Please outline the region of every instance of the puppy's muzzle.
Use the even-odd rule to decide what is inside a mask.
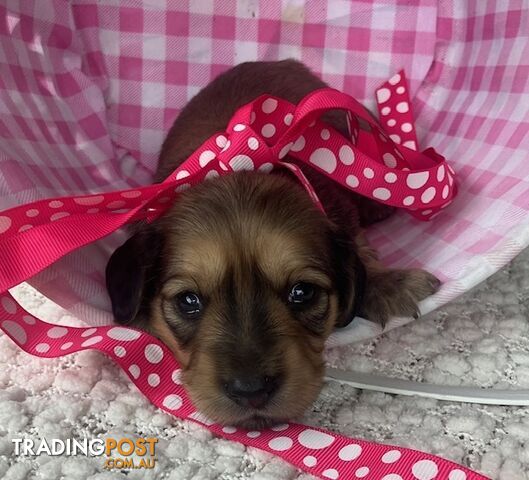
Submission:
[[[280,387],[280,378],[277,376],[273,377],[269,376],[240,376],[229,380],[224,383],[224,390],[227,396],[238,405],[244,407],[250,407],[256,409],[261,409],[265,407]]]

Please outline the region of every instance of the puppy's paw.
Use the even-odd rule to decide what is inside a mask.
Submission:
[[[417,303],[436,292],[442,284],[435,276],[421,269],[411,269],[409,270],[383,270],[368,273],[368,278],[363,306],[361,314],[365,318],[384,326],[391,317],[411,317],[418,318],[419,314]]]

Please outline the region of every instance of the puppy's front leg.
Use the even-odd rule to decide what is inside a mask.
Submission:
[[[384,326],[391,317],[412,317],[417,318],[419,314],[417,303],[436,292],[441,283],[435,276],[421,269],[388,269],[382,265],[375,250],[368,243],[364,234],[360,233],[356,238],[357,252],[366,269],[366,285],[360,315],[365,318]]]

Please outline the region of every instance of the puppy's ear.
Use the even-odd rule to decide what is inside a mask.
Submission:
[[[162,235],[150,227],[141,230],[130,238],[112,254],[106,268],[106,285],[111,300],[113,314],[116,322],[126,325],[140,325],[147,321],[151,302],[155,295],[161,270]]]
[[[339,328],[347,326],[360,311],[362,307],[363,300],[366,282],[366,270],[356,251],[354,242],[350,238],[349,234],[339,229],[333,229],[331,236],[331,255],[335,277],[335,283],[338,294],[339,306],[339,314],[335,326]]]

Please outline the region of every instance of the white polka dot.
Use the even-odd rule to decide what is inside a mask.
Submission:
[[[305,456],[303,460],[304,465],[305,465],[308,467],[313,467],[317,464],[317,460],[314,456],[308,455],[310,456]]]
[[[92,337],[85,341],[81,344],[82,347],[86,347],[91,346],[100,342],[104,339],[103,338],[102,336],[94,336],[96,337]]]
[[[97,196],[87,197],[82,197],[74,198],[73,200],[75,204],[86,206],[90,205],[90,206],[99,204],[103,202],[104,200],[104,196],[102,195],[95,195]]]
[[[83,337],[87,337],[94,334],[97,330],[97,328],[89,328],[81,333],[82,338]]]
[[[442,198],[445,199],[448,197],[449,191],[449,186],[447,185],[445,185],[442,191]]]
[[[291,125],[291,124],[293,120],[293,114],[289,113],[287,114],[286,114],[284,118],[284,122],[287,126]]]
[[[179,395],[173,394],[169,394],[171,395],[166,396],[163,402],[163,406],[168,409],[171,410],[176,410],[180,409],[183,403],[182,399]]]
[[[159,375],[155,373],[151,373],[148,377],[148,384],[152,387],[157,387],[160,383],[160,379]]]
[[[97,208],[92,208],[87,210],[87,213],[91,214],[98,213],[100,210]]]
[[[433,480],[437,475],[438,471],[438,467],[433,461],[429,460],[422,460],[415,463],[412,468],[412,472],[415,477],[419,480]]]
[[[427,172],[419,172],[415,173],[412,173],[407,176],[406,182],[408,186],[412,189],[418,189],[424,186],[427,182],[429,178],[429,173]]]
[[[33,228],[33,226],[28,224],[26,224],[19,228],[18,232],[23,232],[28,230],[32,228]]]
[[[416,145],[415,141],[411,140],[410,140],[403,142],[403,146],[404,146],[413,150],[416,150]]]
[[[374,171],[370,168],[369,167],[364,169],[363,173],[366,178],[372,179],[374,176]]]
[[[37,216],[39,213],[40,212],[36,209],[28,209],[30,210],[26,211],[26,215],[31,218]],[[75,202],[75,199],[74,200]]]
[[[357,469],[355,473],[355,476],[358,478],[362,478],[366,477],[369,473],[370,471],[368,467],[362,467],[358,469]]]
[[[222,430],[224,433],[231,434],[235,433],[238,430],[235,427],[231,426],[226,426],[222,428]]]
[[[145,351],[144,351],[146,359],[151,363],[156,364],[161,362],[163,358],[163,352],[162,348],[158,345],[154,344],[150,344],[145,347]]]
[[[430,209],[428,209],[423,211],[420,213],[424,216],[430,215],[432,212],[432,210]]]
[[[125,356],[126,354],[127,353],[125,348],[121,346],[116,346],[113,350],[116,356],[121,358]]]
[[[408,206],[412,205],[415,201],[415,197],[411,196],[406,196],[403,201],[403,205]]]
[[[277,100],[272,98],[268,98],[263,102],[262,107],[262,111],[267,114],[271,113],[276,110],[277,106],[278,106],[278,102]]]
[[[231,145],[231,142],[232,141],[228,140],[225,145],[224,148],[222,148],[221,152],[226,152],[224,151],[228,150]]]
[[[230,167],[235,171],[246,170],[254,170],[254,165],[253,161],[249,156],[241,154],[242,155],[237,155],[232,158],[229,162]]]
[[[351,444],[345,446],[341,448],[338,455],[341,460],[346,461],[350,461],[354,460],[359,457],[362,451],[362,449],[360,445],[355,444]]]
[[[53,327],[47,331],[47,336],[50,338],[56,339],[65,336],[68,332],[67,328],[61,327]]]
[[[295,142],[293,146],[292,147],[292,151],[297,152],[302,150],[305,146],[305,138],[302,136],[300,136]]]
[[[450,188],[453,184],[453,178],[451,174],[448,174],[447,177],[448,177]]]
[[[215,158],[215,154],[213,151],[209,150],[205,150],[200,154],[199,159],[199,163],[201,167],[202,167],[206,166],[209,162]]]
[[[344,145],[340,148],[339,153],[339,157],[340,161],[346,165],[352,165],[355,159],[355,155],[353,149],[348,145]]]
[[[117,200],[119,201],[114,201],[107,204],[107,208],[110,209],[119,209],[125,206],[126,204],[126,202],[122,200]]]
[[[215,170],[212,170],[208,172],[205,177],[206,179],[210,179],[214,178],[219,177],[219,173]]]
[[[122,197],[127,198],[136,198],[140,196],[141,196],[142,193],[139,191],[130,191],[126,192],[122,192],[121,195]]]
[[[440,166],[437,171],[437,180],[440,182],[444,179],[445,175],[445,169],[444,165],[440,165]]]
[[[203,414],[199,412],[194,412],[187,417],[203,424],[207,426],[212,425],[215,423],[214,421]]]
[[[405,88],[406,87],[400,86],[398,87],[397,87],[396,91],[398,94],[402,94],[406,91]]]
[[[320,449],[325,448],[332,444],[335,440],[335,437],[325,433],[311,429],[307,429],[299,434],[298,439],[299,443],[304,446],[311,449]]]
[[[49,217],[51,221],[55,221],[69,216],[70,214],[67,212],[59,212],[55,214],[53,214]]]
[[[278,437],[269,441],[268,445],[272,450],[279,451],[284,451],[289,449],[292,447],[293,443],[292,439],[288,437]]]
[[[373,196],[378,199],[381,200],[388,200],[391,196],[391,191],[386,188],[376,188],[373,192]]]
[[[409,106],[407,102],[401,102],[397,104],[396,109],[397,111],[401,113],[405,113],[409,111]]]
[[[391,172],[385,174],[384,178],[386,182],[391,184],[396,182],[397,180],[397,176],[395,173]]]
[[[359,182],[358,178],[354,175],[348,175],[346,179],[346,184],[353,188],[354,188],[358,187],[359,183]]]
[[[9,314],[15,314],[17,310],[16,303],[11,299],[7,297],[2,297],[1,304],[4,310]]]
[[[111,338],[115,340],[128,341],[132,341],[137,339],[140,337],[141,333],[137,331],[121,327],[114,327],[107,332],[107,335]]]
[[[452,470],[449,475],[448,480],[466,480],[467,476],[465,472],[459,469],[454,469],[456,470]]]
[[[412,124],[408,122],[406,122],[401,125],[401,129],[402,131],[407,133],[412,131]]]
[[[275,166],[271,163],[268,162],[263,164],[258,168],[259,171],[267,173],[271,172]]]
[[[436,194],[436,190],[435,187],[430,187],[426,189],[421,196],[421,201],[424,203],[428,203],[434,198]]]
[[[227,139],[224,135],[220,135],[216,137],[215,141],[218,147],[223,148],[226,144],[228,140]]]
[[[261,432],[257,431],[251,431],[247,433],[247,436],[250,438],[256,438],[260,436],[261,434]]]
[[[25,315],[23,316],[23,320],[26,324],[33,325],[37,322],[36,321],[35,318],[29,315]]]
[[[279,154],[278,158],[281,159],[285,157],[289,152],[292,147],[293,143],[294,142],[290,142],[283,147],[279,153]]]
[[[401,81],[401,75],[397,73],[398,74],[396,74],[390,78],[388,82],[392,85],[395,85]]]
[[[172,380],[175,384],[180,385],[182,384],[181,375],[181,370],[179,369],[175,370],[174,370],[171,377]]]
[[[391,94],[390,90],[386,88],[381,88],[376,92],[377,98],[380,103],[384,103],[385,102],[390,98]]]
[[[259,145],[259,141],[254,137],[250,137],[247,142],[249,148],[254,151],[258,149]]]
[[[9,320],[2,322],[2,327],[7,333],[13,337],[15,341],[22,345],[27,342],[27,335],[23,327],[17,323]]]
[[[228,167],[224,162],[220,161],[219,162],[219,167],[224,171],[228,171],[229,169]]]
[[[337,165],[337,161],[335,155],[330,149],[326,148],[318,148],[312,153],[309,160],[313,164],[319,167],[325,171],[331,173],[335,171]]]
[[[391,112],[391,108],[387,106],[381,109],[381,114],[385,116],[389,114]]]
[[[179,180],[187,177],[191,174],[186,170],[180,170],[176,175],[176,180]]]
[[[191,184],[189,183],[181,183],[183,184],[175,188],[175,192],[178,193],[186,191],[187,189],[191,187]]]
[[[382,480],[404,480],[400,475],[396,474],[388,474],[383,477]]]
[[[234,125],[233,130],[238,132],[241,131],[242,131],[247,127],[243,124],[239,124],[241,123]]]
[[[49,202],[49,204],[48,204],[50,208],[60,208],[65,204],[61,201],[56,200]]]
[[[73,342],[67,342],[61,346],[60,349],[62,350],[66,350],[72,347],[73,346]]]
[[[396,124],[396,120],[394,119],[389,119],[387,122],[388,126],[392,127]]]
[[[400,458],[402,454],[399,450],[393,450],[386,452],[382,457],[382,462],[388,464],[393,463],[400,459]]]
[[[309,129],[310,127],[314,127],[316,123],[316,120],[314,120],[308,125]]]
[[[261,134],[266,138],[270,138],[271,137],[275,134],[276,130],[275,126],[273,124],[269,123],[263,126],[261,130]]]
[[[327,129],[322,129],[320,135],[323,140],[328,140],[330,137],[330,131]]]
[[[256,115],[254,111],[252,111],[250,117],[250,124],[253,124],[254,123],[256,119]]]
[[[281,424],[279,424],[272,427],[271,426],[271,430],[276,431],[282,431],[286,430],[289,426],[289,424],[285,423]]]
[[[390,134],[392,135],[388,135],[390,136],[388,137],[396,143],[399,144],[401,143],[401,139],[399,135],[394,134]]]
[[[389,153],[385,153],[383,156],[383,160],[386,166],[387,166],[390,168],[394,168],[397,166],[397,162],[395,157],[393,154]]]
[[[135,364],[134,364],[130,366],[128,370],[134,379],[138,379],[140,375],[141,372],[139,367]]]
[[[46,343],[39,343],[35,348],[36,351],[40,353],[45,353],[49,351],[50,347],[50,345]]]
[[[337,470],[335,469],[327,469],[322,472],[322,475],[327,478],[335,480],[339,478],[339,474]]]

